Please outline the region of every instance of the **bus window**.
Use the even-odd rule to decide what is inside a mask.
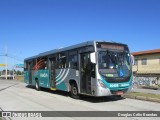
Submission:
[[[24,70],[27,70],[28,68],[28,62],[26,60],[24,63]]]
[[[69,67],[73,69],[78,69],[78,56],[77,51],[73,51],[75,52],[70,52],[69,55]]]
[[[34,65],[33,69],[35,70],[44,69],[48,69],[48,63],[47,65],[48,61],[47,63],[47,57],[42,57],[44,58],[39,58],[35,60],[34,61]]]
[[[60,53],[59,56],[57,67],[57,68],[62,69],[63,68],[67,68],[67,55],[64,53]]]

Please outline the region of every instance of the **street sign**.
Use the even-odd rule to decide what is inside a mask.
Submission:
[[[16,64],[15,67],[18,68],[24,68],[24,64]]]
[[[6,64],[0,64],[1,68],[2,67],[6,66]]]

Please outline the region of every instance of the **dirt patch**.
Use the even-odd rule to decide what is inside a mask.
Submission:
[[[24,80],[24,76],[16,76],[14,80],[24,81],[22,80]]]

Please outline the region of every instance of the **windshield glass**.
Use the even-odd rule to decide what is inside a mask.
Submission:
[[[119,72],[117,71],[122,71],[126,74],[125,76],[127,76],[127,73],[128,75],[130,70],[131,70],[130,60],[131,62],[130,57],[130,53],[127,51],[113,51],[108,50],[104,51],[99,51],[98,61],[99,65],[99,69],[100,73],[115,73],[115,74]]]

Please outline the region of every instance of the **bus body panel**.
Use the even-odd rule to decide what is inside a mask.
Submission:
[[[24,71],[24,82],[27,84],[29,84],[29,72],[28,71]]]
[[[35,70],[31,71],[32,79],[31,78],[32,83],[30,84],[29,81],[29,75],[30,71],[24,71],[24,79],[25,83],[29,84],[32,85],[36,86],[35,85],[35,81],[38,80],[39,84],[40,87],[49,88],[50,88],[50,84],[48,83],[50,83],[49,78],[49,70],[40,70],[34,71]]]
[[[33,71],[34,73],[33,72],[34,76],[32,79],[33,81],[37,80],[35,79],[38,78],[39,84],[40,87],[49,88],[50,88],[50,83],[49,79],[50,81],[49,76],[49,70],[40,70],[36,71]]]
[[[69,81],[72,80],[73,80],[77,83],[78,89],[80,85],[79,82],[80,78],[79,77],[79,70],[71,69],[56,69],[56,89],[61,90],[68,91],[69,93],[70,89],[70,85]]]

